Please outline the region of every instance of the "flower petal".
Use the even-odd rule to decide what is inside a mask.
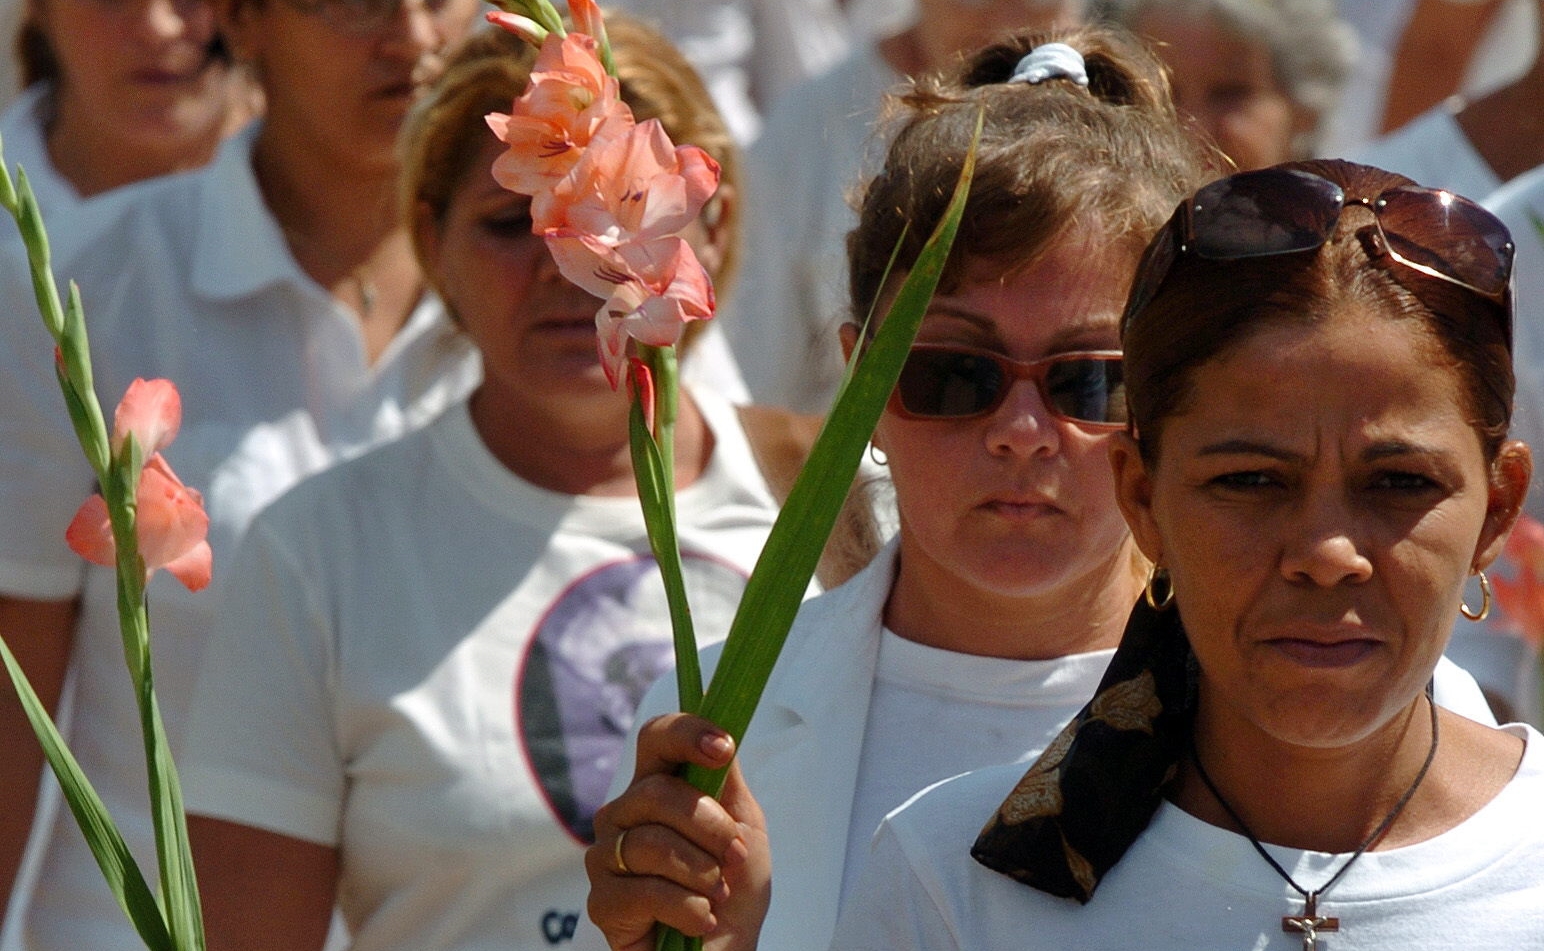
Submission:
[[[181,557],[166,564],[165,569],[191,591],[200,591],[208,585],[212,577],[212,549],[205,540],[199,543]]]
[[[151,458],[141,474],[137,496],[137,537],[142,558],[149,572],[184,559],[206,540],[209,522],[203,507],[201,495],[181,482],[162,456],[158,454]]]
[[[604,26],[600,9],[594,0],[569,0],[568,4],[570,16],[577,31],[598,38],[604,34]]]
[[[112,535],[109,515],[105,500],[100,494],[93,494],[81,506],[67,528],[65,535],[68,546],[78,555],[89,562],[112,568],[116,562],[116,546]]]
[[[180,396],[174,384],[164,379],[145,380],[136,378],[130,385],[116,410],[111,445],[114,456],[121,451],[128,434],[132,433],[146,458],[161,451],[173,441],[180,427],[181,417]]]

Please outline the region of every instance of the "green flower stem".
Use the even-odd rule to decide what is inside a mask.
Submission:
[[[86,324],[78,290],[72,283],[66,304],[62,305],[51,267],[51,253],[44,223],[24,171],[14,181],[0,160],[0,205],[14,217],[28,254],[38,310],[58,349],[56,373],[71,421],[85,455],[96,474],[107,509],[116,548],[117,604],[125,660],[133,681],[145,750],[160,883],[159,895],[152,894],[100,798],[86,779],[8,648],[0,641],[0,651],[46,756],[110,888],[143,941],[153,951],[204,951],[205,941],[181,792],[153,686],[149,621],[145,594],[146,570],[138,549],[136,529],[138,480],[144,464],[144,453],[131,435],[115,459],[112,453],[105,418],[95,393]]]
[[[679,407],[677,367],[673,348],[640,346],[640,356],[651,368],[655,389],[655,429],[649,431],[639,399],[634,396],[630,417],[630,443],[635,476],[651,549],[661,572],[672,623],[679,701],[683,710],[696,713],[703,702],[703,689],[694,628],[685,583],[675,519],[673,466],[675,422]]]

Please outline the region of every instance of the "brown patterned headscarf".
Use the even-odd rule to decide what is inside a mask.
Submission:
[[[1103,878],[1148,825],[1189,743],[1193,709],[1192,656],[1177,608],[1156,610],[1140,600],[1132,612],[1120,644],[1093,698],[1035,762],[976,840],[971,855],[985,866],[1045,892],[1087,903]]]

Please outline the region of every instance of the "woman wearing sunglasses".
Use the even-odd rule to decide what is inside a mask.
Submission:
[[[1085,27],[1059,36],[1022,35],[985,49],[947,80],[919,82],[901,101],[911,111],[863,200],[859,226],[849,242],[854,313],[883,312],[895,285],[883,277],[898,242],[900,270],[912,261],[942,211],[982,108],[985,122],[979,161],[958,243],[874,443],[887,457],[900,517],[899,540],[854,581],[804,606],[747,735],[722,804],[707,800],[668,774],[681,761],[721,766],[729,757],[728,738],[695,718],[672,714],[649,722],[640,733],[635,782],[596,817],[597,843],[589,852],[590,914],[614,949],[646,949],[656,920],[711,938],[719,946],[774,948],[825,948],[840,908],[867,856],[877,822],[921,787],[967,769],[1036,756],[1092,693],[1148,573],[1116,506],[1106,454],[1127,421],[1118,345],[1120,308],[1142,245],[1201,173],[1201,161],[1176,119],[1158,66],[1119,34]],[[671,708],[666,684],[644,705],[647,712]],[[767,909],[768,843],[777,881]],[[849,326],[844,342],[855,348],[860,333]]]
[[[833,948],[1244,948],[1343,951],[1447,947],[1544,948],[1544,824],[1544,737],[1528,726],[1487,727],[1444,710],[1432,699],[1433,673],[1457,615],[1483,616],[1490,596],[1484,576],[1518,513],[1532,469],[1528,447],[1506,437],[1512,410],[1510,243],[1505,227],[1476,205],[1367,166],[1321,161],[1234,176],[1208,186],[1182,205],[1143,261],[1122,323],[1131,429],[1111,439],[1117,498],[1140,548],[1157,567],[1096,696],[1032,768],[994,767],[939,785],[884,821]],[[1478,575],[1484,603],[1463,603],[1465,581]]]

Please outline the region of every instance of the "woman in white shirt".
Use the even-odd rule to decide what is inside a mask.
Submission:
[[[1021,780],[1014,769],[991,768],[940,784],[886,819],[831,947],[844,949],[1231,948],[1378,951],[1415,947],[1532,948],[1544,946],[1544,830],[1536,813],[1544,787],[1544,737],[1526,725],[1485,726],[1442,709],[1430,694],[1434,671],[1457,616],[1484,617],[1491,599],[1485,576],[1520,510],[1532,470],[1528,446],[1506,437],[1512,410],[1511,240],[1502,223],[1473,203],[1370,167],[1326,160],[1244,173],[1210,184],[1181,206],[1143,260],[1122,323],[1132,427],[1111,448],[1119,503],[1142,549],[1158,566],[1096,697]],[[1474,576],[1482,596],[1466,604],[1465,581]]]
[[[422,429],[307,480],[258,516],[242,541],[195,695],[184,774],[212,951],[247,948],[317,949],[336,901],[359,951],[535,951],[566,941],[583,910],[583,851],[641,694],[667,664],[673,640],[658,569],[651,556],[631,466],[627,393],[613,390],[597,357],[596,299],[561,276],[541,236],[533,235],[529,198],[502,188],[489,171],[506,146],[488,129],[487,114],[506,111],[529,82],[531,51],[511,34],[490,30],[466,42],[404,130],[404,198],[425,273],[481,359],[482,382]],[[696,629],[705,642],[723,637],[779,506],[742,412],[713,392],[686,387],[676,430],[677,523]],[[623,96],[639,119],[657,118],[675,143],[697,145],[719,162],[724,180],[686,237],[717,283],[727,282],[737,220],[734,144],[695,73],[657,33],[614,15],[607,24]]]

